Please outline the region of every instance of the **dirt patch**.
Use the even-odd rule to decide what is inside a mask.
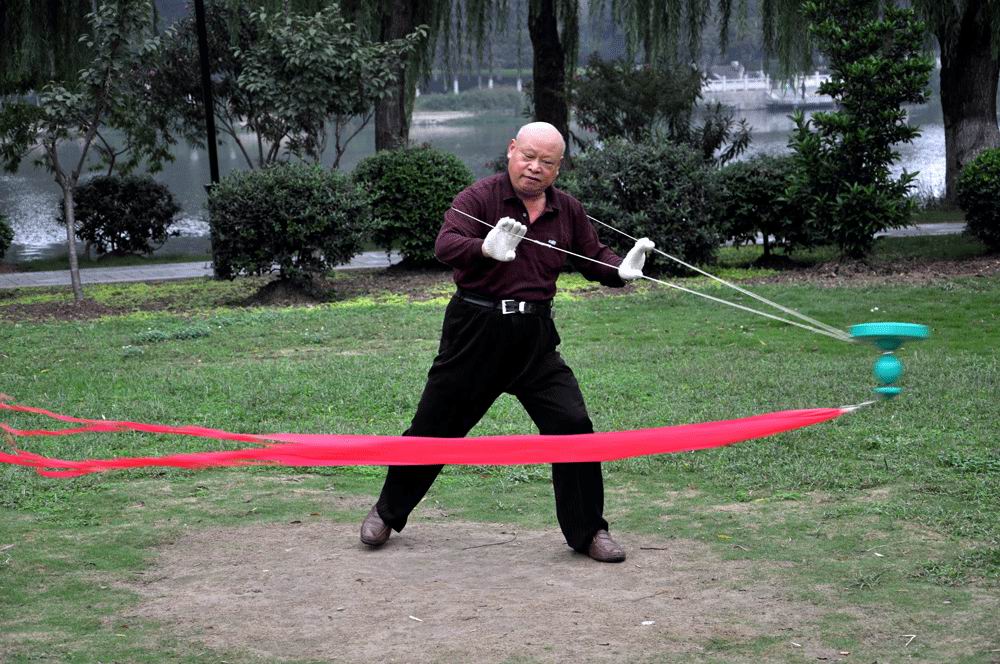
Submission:
[[[10,304],[0,308],[0,318],[15,321],[40,321],[53,319],[66,321],[81,320],[89,320],[121,313],[118,309],[90,300],[86,299],[77,304],[70,302],[47,302],[27,304]]]
[[[899,260],[883,262],[875,265],[862,261],[834,261],[807,268],[786,270],[774,275],[757,279],[751,279],[744,283],[808,283],[835,287],[846,286],[891,285],[927,285],[954,278],[994,276],[1000,274],[1000,256],[994,255],[960,260]]]
[[[359,544],[355,524],[260,525],[190,533],[159,550],[157,563],[133,589],[144,598],[124,619],[144,618],[162,621],[176,633],[219,649],[245,649],[267,659],[303,659],[327,661],[498,661],[515,656],[540,661],[659,661],[673,653],[698,653],[718,642],[747,642],[765,636],[800,642],[799,654],[836,658],[836,652],[809,641],[819,609],[790,599],[780,586],[759,582],[761,562],[723,561],[703,544],[680,540],[656,541],[625,535],[630,557],[621,565],[598,564],[566,547],[558,531],[522,531],[500,525],[445,521],[418,521],[377,551]]]

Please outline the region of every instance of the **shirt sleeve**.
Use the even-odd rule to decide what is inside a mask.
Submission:
[[[586,278],[610,287],[625,287],[625,282],[619,277],[617,269],[623,259],[601,242],[594,227],[589,221],[581,205],[577,203],[572,206],[571,219],[573,226],[573,245],[572,250],[576,253],[613,266],[614,268],[609,267],[574,257],[570,259],[575,268]]]
[[[435,255],[442,262],[454,268],[468,268],[482,260],[488,260],[482,253],[483,241],[490,228],[457,212],[453,208],[460,210],[479,219],[485,220],[485,205],[483,200],[470,189],[458,193],[451,206],[444,214],[444,222],[435,242]]]

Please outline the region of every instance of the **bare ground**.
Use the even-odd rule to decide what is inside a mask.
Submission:
[[[706,545],[686,540],[658,540],[626,535],[629,559],[619,565],[599,564],[566,548],[559,531],[523,531],[496,524],[418,520],[378,551],[359,544],[355,524],[317,523],[235,527],[193,532],[160,549],[157,562],[132,589],[142,596],[141,604],[116,620],[151,619],[164,622],[170,631],[220,650],[247,650],[267,660],[296,659],[354,662],[498,661],[523,656],[535,661],[663,661],[682,654],[697,656],[714,642],[750,642],[765,636],[787,642],[788,650],[812,660],[844,658],[812,636],[821,609],[791,598],[780,585],[761,581],[762,563],[720,560]]]

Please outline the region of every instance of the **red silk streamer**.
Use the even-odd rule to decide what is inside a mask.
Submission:
[[[173,434],[255,443],[260,446],[234,450],[173,454],[163,456],[81,460],[54,459],[15,449],[12,453],[0,452],[0,462],[34,468],[41,475],[49,477],[73,477],[100,471],[156,466],[196,469],[217,466],[266,465],[306,466],[451,464],[496,465],[606,461],[636,456],[672,453],[717,447],[817,424],[851,411],[843,408],[788,410],[739,419],[617,432],[568,435],[525,435],[448,438],[334,434],[244,434],[193,426],[173,426],[109,420],[90,420],[62,415],[41,409],[0,402],[0,409],[36,414],[83,426],[57,430],[18,430],[0,422],[0,429],[14,436],[55,436],[91,432],[132,431]]]

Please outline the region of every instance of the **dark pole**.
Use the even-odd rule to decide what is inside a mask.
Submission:
[[[205,13],[203,0],[194,0],[195,7],[202,89],[205,114],[211,185],[217,184],[219,180],[219,173],[214,116],[214,106],[208,57],[207,35]]]

